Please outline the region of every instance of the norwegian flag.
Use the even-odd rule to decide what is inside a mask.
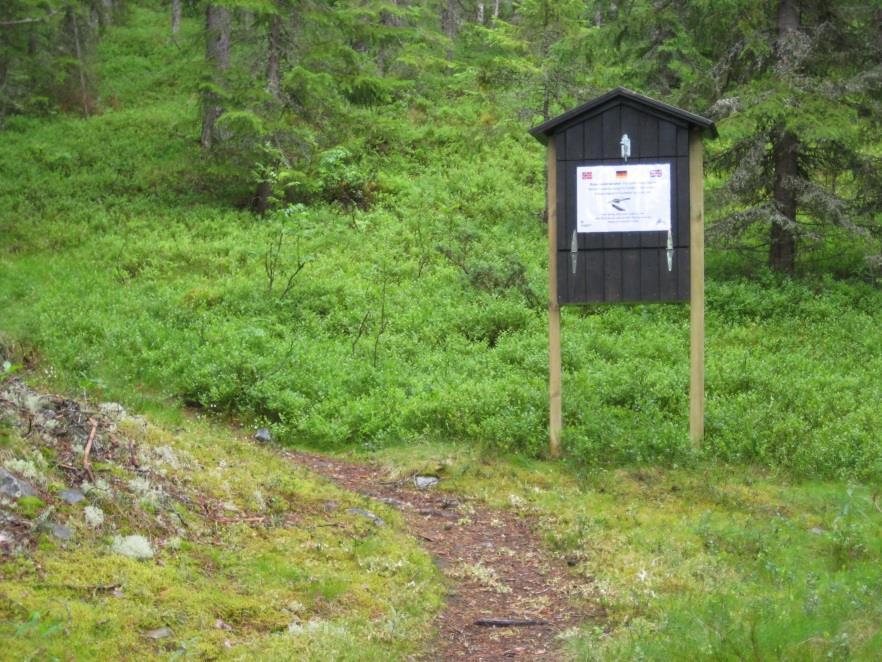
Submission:
[[[650,177],[661,177],[662,175],[662,170],[660,169],[654,169],[650,170]]]
[[[581,176],[582,180],[591,180],[593,177],[592,171],[582,171]]]

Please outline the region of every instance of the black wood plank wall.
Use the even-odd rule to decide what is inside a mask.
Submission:
[[[688,158],[689,127],[681,121],[621,100],[617,100],[606,106],[594,109],[589,117],[581,117],[555,131],[557,160],[558,274],[558,299],[560,304],[599,302],[680,301],[689,299],[689,193]],[[577,234],[578,250],[573,271],[572,237],[576,227],[576,168],[591,165],[623,165],[620,152],[620,139],[625,132],[631,140],[631,154],[627,164],[652,163],[670,163],[672,179],[672,235],[674,250],[672,270],[668,271],[666,250],[667,232],[593,233]]]

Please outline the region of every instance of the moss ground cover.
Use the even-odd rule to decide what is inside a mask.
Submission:
[[[136,450],[141,468],[163,477],[152,484],[134,469],[109,462],[94,465],[96,480],[83,501],[69,506],[59,496],[67,478],[55,464],[51,446],[39,446],[6,423],[0,463],[11,468],[24,461],[38,468],[33,479],[45,493],[45,500],[26,496],[27,517],[49,516],[69,527],[74,536],[64,541],[44,531],[31,551],[0,560],[0,636],[8,659],[111,659],[168,655],[197,659],[222,656],[238,659],[401,659],[421,647],[431,634],[430,620],[440,605],[442,583],[430,559],[402,529],[401,519],[378,504],[370,504],[388,524],[379,528],[346,511],[365,503],[292,466],[278,467],[286,462],[275,453],[206,421],[185,417],[172,429],[136,422],[123,422],[119,432]],[[116,551],[120,541],[131,535],[143,536],[151,554],[141,560]],[[205,504],[223,504],[220,514]]]

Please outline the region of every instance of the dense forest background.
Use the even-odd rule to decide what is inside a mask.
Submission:
[[[876,2],[717,0],[558,1],[246,0],[225,3],[13,0],[0,7],[0,129],[3,329],[46,353],[66,379],[85,388],[143,398],[168,397],[268,424],[280,438],[332,447],[451,439],[536,454],[544,447],[546,420],[545,282],[542,147],[526,134],[529,127],[619,84],[714,118],[721,137],[707,146],[709,241],[707,446],[696,452],[685,439],[687,310],[678,306],[587,307],[565,311],[564,336],[566,446],[583,462],[689,462],[698,454],[781,467],[806,475],[882,476],[880,353],[880,103],[882,99],[882,7]]]

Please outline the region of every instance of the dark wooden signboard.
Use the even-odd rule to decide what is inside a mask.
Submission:
[[[714,131],[712,121],[625,89],[619,88],[532,129],[531,134],[546,143],[553,137],[556,158],[557,270],[557,300],[560,305],[600,302],[688,301],[690,296],[690,262],[689,153],[690,131]],[[624,165],[669,163],[670,171],[671,264],[668,268],[668,232],[576,232],[576,203],[577,167],[597,165]],[[630,157],[622,158],[621,142],[625,135],[630,143]]]
[[[704,432],[704,282],[703,135],[717,136],[711,120],[620,87],[530,130],[533,136],[548,145],[549,317],[549,454],[559,456],[562,424],[561,385],[560,305],[592,303],[690,301],[690,374],[689,419],[690,436],[697,444]]]

